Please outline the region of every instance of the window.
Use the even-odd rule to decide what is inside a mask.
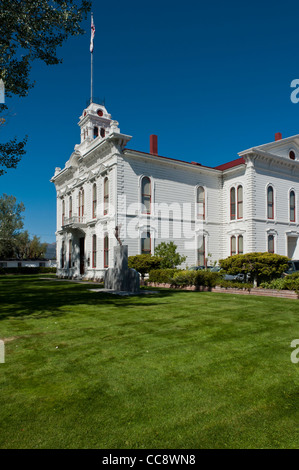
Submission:
[[[291,150],[289,153],[289,158],[293,160],[295,160],[295,152]]]
[[[45,262],[39,262],[39,267],[45,267]]]
[[[141,190],[142,194],[141,193],[142,213],[149,214],[151,213],[151,183],[150,178],[146,177],[142,178]]]
[[[197,252],[197,264],[200,266],[205,266],[205,238],[204,236],[199,239],[199,246]]]
[[[273,188],[272,186],[268,186],[267,191],[267,218],[270,219],[274,219],[274,193]]]
[[[233,236],[231,238],[231,256],[237,255],[236,254],[236,238],[237,237]]]
[[[149,231],[144,234],[143,235],[141,239],[141,253],[144,254],[151,254],[151,236]]]
[[[197,217],[201,220],[205,220],[205,191],[203,187],[198,187],[197,190]]]
[[[97,112],[98,116],[101,116],[99,117],[103,116],[103,112],[100,108]]]
[[[96,235],[93,235],[92,240],[92,267],[95,268],[96,268],[96,262],[97,246],[97,242]]]
[[[79,192],[79,218],[84,216],[84,191],[82,187]]]
[[[65,260],[65,242],[63,241],[62,240],[61,256],[61,268],[64,268]]]
[[[109,198],[109,181],[107,176],[104,180],[104,215],[106,215],[108,214]]]
[[[237,218],[239,219],[243,218],[243,188],[240,184],[237,189]]]
[[[238,237],[238,254],[243,254],[243,237],[244,236],[240,235]]]
[[[109,239],[108,235],[105,235],[104,240],[104,268],[108,268],[109,266]]]
[[[0,262],[0,267],[5,268],[7,267],[7,262]],[[19,265],[18,267],[20,267]]]
[[[65,220],[65,200],[62,200],[62,226],[64,226]]]
[[[268,235],[268,252],[270,253],[274,253],[274,235]]]
[[[99,130],[98,127],[95,126],[93,132],[94,139],[95,138],[97,138],[99,134]]]
[[[92,213],[92,217],[95,218],[96,218],[96,214],[97,200],[97,186],[95,182],[93,185],[92,193],[93,191],[93,196]]]
[[[71,220],[72,216],[72,196],[70,196],[69,201],[69,217]]]
[[[234,186],[230,191],[230,218],[231,220],[235,220],[236,216],[236,192]]]
[[[296,192],[292,191],[290,193],[290,202],[289,200],[290,208],[290,222],[295,222],[296,217],[295,214],[295,193]]]
[[[69,270],[72,266],[72,241],[70,238],[69,243],[69,260],[68,262],[69,266]]]
[[[104,138],[105,136],[105,129],[103,128],[101,128],[100,133],[101,137]]]

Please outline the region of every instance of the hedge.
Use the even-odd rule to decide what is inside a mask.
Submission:
[[[288,275],[283,278],[279,278],[275,279],[270,282],[265,282],[261,283],[260,287],[269,289],[284,290],[293,290],[297,292],[299,291],[299,273],[294,273],[289,275]]]
[[[0,267],[0,275],[17,274],[29,274],[52,273],[56,273],[56,268],[54,267],[13,267],[7,268]]]
[[[173,268],[167,268],[163,269],[155,269],[150,271],[149,274],[148,282],[161,283],[171,283],[171,280],[175,273],[180,272],[180,270]]]

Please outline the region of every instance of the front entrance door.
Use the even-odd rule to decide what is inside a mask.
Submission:
[[[85,241],[85,237],[81,237],[80,240],[80,275],[84,275],[85,269],[85,254],[84,249]]]

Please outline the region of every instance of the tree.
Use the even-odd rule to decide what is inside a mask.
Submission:
[[[250,273],[250,277],[253,281],[255,286],[261,282],[268,281],[281,276],[288,266],[288,258],[284,256],[279,255],[266,252],[256,252],[240,255],[235,255],[219,261],[219,263],[222,269],[229,274],[235,274],[242,273],[246,275]]]
[[[27,258],[32,259],[36,259],[44,257],[47,249],[47,243],[41,243],[39,237],[35,236],[31,239],[27,230],[18,234],[15,239],[15,256],[20,259],[25,259]]]
[[[142,277],[142,281],[144,281],[144,278],[145,274],[149,273],[151,270],[160,268],[161,258],[156,257],[158,256],[153,256],[149,254],[144,254],[140,255],[132,256],[128,257],[128,267],[134,269],[140,273]]]
[[[180,254],[176,252],[177,248],[177,247],[172,241],[168,243],[164,242],[161,242],[155,249],[155,255],[161,258],[162,258],[161,263],[161,268],[175,268],[183,263],[187,258],[186,256],[180,255]]]
[[[25,209],[23,203],[17,203],[15,196],[9,196],[5,193],[0,199],[0,258],[6,257],[5,258],[13,256],[17,237],[23,227],[23,218],[22,213]]]
[[[0,0],[0,78],[5,82],[5,96],[10,98],[13,94],[22,97],[27,96],[29,89],[35,85],[30,79],[31,63],[38,59],[49,65],[61,63],[62,59],[57,57],[57,49],[70,36],[85,33],[80,24],[91,8],[91,1],[83,0]],[[25,152],[26,138],[19,142],[14,139],[0,146],[0,166],[14,169]],[[4,112],[8,107],[4,104],[0,104],[0,113]],[[5,169],[0,169],[0,175],[4,173]],[[2,124],[4,118],[0,118]]]

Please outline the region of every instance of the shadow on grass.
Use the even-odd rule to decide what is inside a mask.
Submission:
[[[106,305],[121,308],[130,306],[134,307],[139,306],[155,306],[169,303],[167,302],[161,302],[162,298],[168,298],[181,293],[177,291],[164,289],[154,289],[159,293],[136,296],[117,296],[113,294],[97,292],[92,292],[88,289],[99,288],[98,284],[90,283],[86,282],[86,284],[58,281],[54,279],[45,279],[35,276],[15,275],[17,276],[0,276],[0,320],[7,318],[21,318],[30,316],[36,318],[42,318],[59,316],[66,314],[59,309],[65,306],[92,305],[93,307]]]

